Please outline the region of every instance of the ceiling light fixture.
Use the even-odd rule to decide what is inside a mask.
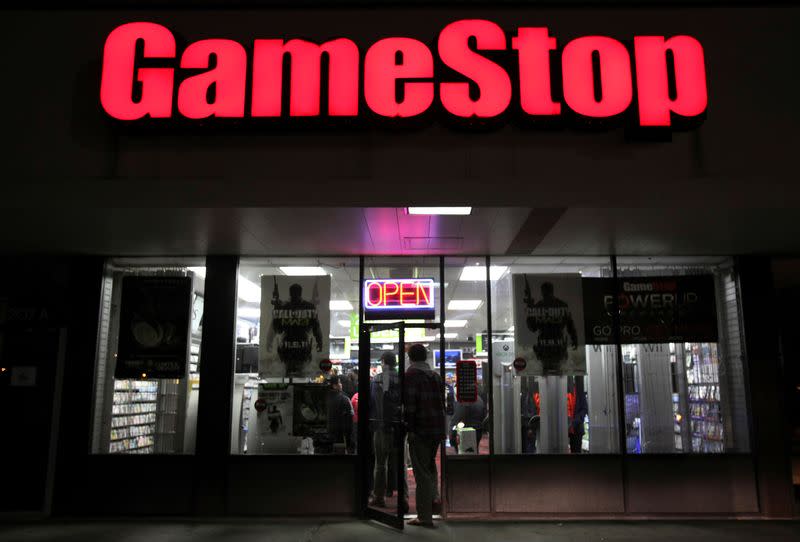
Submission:
[[[408,214],[413,215],[470,215],[472,207],[407,207]]]
[[[445,327],[448,328],[462,328],[466,326],[468,322],[468,320],[446,320],[445,323]]]
[[[251,281],[240,275],[238,276],[238,297],[243,300],[249,302],[261,302],[261,288]]]
[[[283,266],[279,268],[286,276],[323,276],[328,274],[322,267],[316,266]]]
[[[447,308],[449,310],[466,310],[466,311],[478,309],[482,304],[482,300],[458,300],[454,299],[449,302]]]
[[[460,277],[460,281],[486,281],[486,266],[465,266],[462,271]],[[502,277],[509,267],[505,266],[496,266],[492,265],[489,272],[490,280],[495,281]]]

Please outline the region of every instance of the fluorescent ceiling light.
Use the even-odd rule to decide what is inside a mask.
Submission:
[[[286,276],[322,276],[329,274],[324,269],[318,266],[284,266],[279,268]]]
[[[240,275],[238,276],[238,297],[243,300],[249,302],[261,302],[261,288],[251,281]]]
[[[479,308],[482,304],[482,300],[451,300],[448,304],[447,310],[475,310]]]
[[[466,326],[468,322],[467,320],[446,320],[445,323],[445,327],[448,328],[448,327],[453,328],[462,328]]]
[[[383,344],[381,348],[383,350],[393,350],[394,348],[394,346],[390,344]]]
[[[187,269],[192,272],[200,278],[205,279],[206,275],[206,268],[204,267],[188,267]]]
[[[457,337],[458,335],[459,334],[455,332],[451,332],[449,333],[444,333],[444,338],[448,339],[452,339]],[[440,336],[438,333],[436,337],[438,339]]]
[[[407,209],[409,214],[414,215],[470,215],[472,207],[408,207]]]
[[[337,321],[340,326],[347,327],[349,328],[351,325],[351,321],[342,319],[343,320],[337,320]]]
[[[486,266],[475,266],[468,266],[464,267],[461,273],[460,278],[461,281],[486,281]],[[494,266],[490,266],[490,280],[495,281],[499,279],[504,274],[508,268],[507,266]]]
[[[353,311],[353,306],[350,301],[344,300],[330,300],[329,305],[329,310],[344,311]]]
[[[243,307],[238,309],[237,316],[241,318],[260,318],[261,313],[260,308],[256,307]]]

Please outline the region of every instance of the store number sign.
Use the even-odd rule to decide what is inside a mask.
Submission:
[[[363,301],[364,305],[365,318],[369,320],[394,319],[435,319],[434,290],[434,280],[429,278],[419,279],[410,278],[408,279],[368,279],[364,281]]]

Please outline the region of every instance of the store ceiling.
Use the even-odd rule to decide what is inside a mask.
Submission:
[[[7,253],[25,252],[102,254],[134,256],[228,254],[272,255],[443,254],[483,254],[600,255],[612,253],[638,255],[700,255],[766,253],[790,253],[800,251],[800,224],[793,209],[738,209],[717,207],[713,202],[688,201],[685,208],[589,209],[485,208],[475,207],[471,216],[441,217],[407,216],[402,208],[257,208],[218,209],[198,208],[164,209],[121,209],[81,207],[5,209],[0,213],[0,251]]]

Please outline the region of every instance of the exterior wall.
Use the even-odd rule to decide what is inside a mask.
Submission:
[[[0,103],[6,104],[5,127],[14,137],[6,141],[5,180],[0,185],[0,202],[20,210],[9,215],[20,220],[41,213],[42,201],[71,204],[60,212],[76,216],[64,225],[79,231],[90,226],[78,209],[96,207],[296,207],[307,194],[328,206],[401,206],[412,196],[419,203],[471,204],[478,193],[484,206],[534,204],[538,207],[769,206],[785,207],[800,198],[800,187],[784,174],[794,169],[794,150],[799,144],[800,109],[787,71],[800,45],[798,8],[538,8],[509,6],[495,9],[443,8],[322,9],[311,12],[299,9],[241,10],[3,12],[7,28],[0,40],[3,49],[20,51],[5,60],[14,82],[0,88]],[[291,136],[267,129],[122,131],[102,114],[99,102],[100,59],[106,35],[119,24],[140,18],[164,23],[182,38],[227,37],[246,43],[257,37],[301,37],[322,41],[333,36],[349,36],[363,47],[386,35],[408,35],[432,44],[442,27],[456,18],[482,17],[494,20],[511,32],[520,25],[547,24],[561,45],[574,37],[598,33],[628,40],[634,35],[690,33],[704,44],[710,95],[707,121],[696,131],[674,134],[670,143],[626,143],[624,131],[597,132],[528,130],[511,123],[489,132],[453,130],[438,120],[406,131],[373,126],[344,131],[292,129]],[[402,183],[403,191],[370,191],[371,183]],[[20,245],[19,235],[0,238],[11,249]]]

